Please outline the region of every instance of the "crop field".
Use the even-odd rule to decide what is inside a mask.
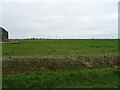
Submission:
[[[120,61],[117,59],[119,58],[118,51],[118,40],[116,39],[80,39],[76,40],[15,40],[21,43],[19,44],[2,44],[2,54],[3,82],[3,88],[118,88],[119,86],[118,80],[119,76],[119,67]]]

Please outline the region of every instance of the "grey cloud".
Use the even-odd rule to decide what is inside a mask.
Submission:
[[[57,36],[61,38],[89,38],[94,37],[98,38],[109,37],[117,37],[117,13],[117,3],[110,2],[110,3],[64,3],[4,3],[3,6],[3,26],[8,29],[11,35],[11,38],[21,38],[36,37],[55,38]]]

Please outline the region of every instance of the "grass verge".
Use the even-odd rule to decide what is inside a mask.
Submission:
[[[75,71],[53,72],[48,72],[44,73],[36,71],[37,72],[31,72],[23,74],[13,75],[3,76],[3,88],[35,88],[117,88],[119,87],[118,78],[119,75],[118,71],[120,70],[116,69],[106,68],[108,69],[94,69],[88,70],[90,69]]]

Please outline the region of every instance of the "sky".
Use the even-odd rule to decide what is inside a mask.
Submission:
[[[0,26],[4,27],[10,34],[10,38],[13,39],[35,38],[40,38],[69,39],[77,39],[96,38],[117,38],[118,36],[118,0],[2,0],[0,4],[0,14],[0,20],[3,22],[0,22]]]

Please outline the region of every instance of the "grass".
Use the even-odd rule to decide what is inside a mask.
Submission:
[[[2,65],[3,69],[3,87],[6,88],[36,88],[34,87],[43,88],[116,88],[119,86],[118,83],[118,69],[120,62],[118,59],[119,58],[118,53],[118,40],[116,39],[105,39],[89,40],[85,39],[87,40],[17,40],[22,44],[1,44],[3,45],[3,49],[2,53],[3,57]]]
[[[80,55],[91,54],[89,55],[94,54],[99,54],[114,53],[118,53],[118,40],[116,39],[110,40],[112,39],[108,40],[104,39],[100,40],[101,39],[95,40],[89,40],[85,39],[87,40],[22,40],[18,42],[22,43],[17,45],[13,44],[3,44],[3,53],[2,51],[3,57],[12,56],[24,56],[28,55],[35,56],[40,56],[57,55],[61,55],[66,56],[75,54]]]
[[[33,72],[22,74],[14,75],[4,76],[3,79],[3,88],[34,88],[34,89],[37,88],[117,88],[119,87],[118,82],[118,70],[116,69],[111,69],[107,68],[109,69],[99,69],[87,70],[75,71],[53,72],[49,72],[43,73],[36,71],[37,72]]]

